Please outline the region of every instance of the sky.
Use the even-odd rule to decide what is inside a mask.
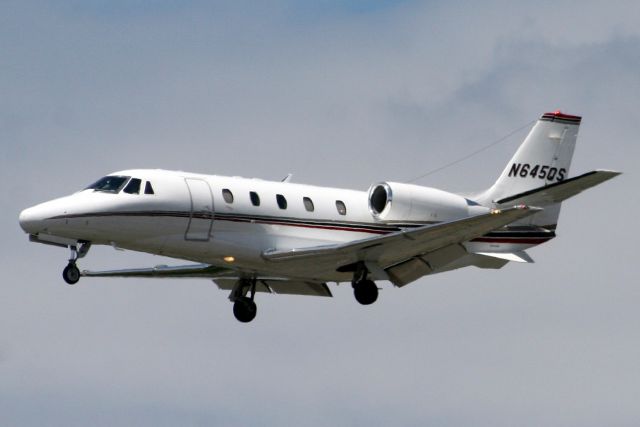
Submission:
[[[2,284],[0,288],[0,424],[28,426],[298,425],[581,426],[636,426],[640,421],[640,291],[637,284],[638,140],[640,85],[640,3],[633,1],[536,2],[346,1],[207,2],[203,1],[7,1],[0,3],[0,177],[5,186],[0,208]],[[63,249],[30,243],[16,222],[20,209],[76,191],[109,172],[130,168],[159,168],[279,180],[291,172],[296,182],[366,190],[374,181],[410,181],[523,128],[505,141],[465,161],[415,181],[419,184],[459,192],[479,191],[493,183],[538,115],[556,110],[584,116],[571,171],[573,175],[599,168],[622,170],[624,174],[565,203],[556,240],[529,251],[536,264],[509,265],[498,271],[470,268],[427,277],[399,290],[383,282],[379,302],[367,308],[356,304],[349,285],[331,286],[335,299],[259,295],[257,319],[245,326],[233,318],[227,295],[208,280],[85,279],[72,288],[60,278],[68,256]],[[158,257],[95,246],[79,267],[98,269],[150,266],[168,262]]]

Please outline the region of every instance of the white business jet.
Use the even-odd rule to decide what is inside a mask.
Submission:
[[[62,275],[68,284],[76,284],[81,277],[152,277],[159,278],[196,277],[212,279],[218,287],[229,291],[235,317],[242,322],[250,322],[256,315],[255,293],[262,292],[332,297],[328,282],[351,282],[356,300],[365,305],[375,302],[378,296],[376,281],[386,280],[401,288],[423,276],[468,266],[499,269],[509,262],[533,262],[525,250],[554,238],[562,201],[616,176],[620,172],[597,170],[570,178],[568,174],[581,118],[557,112],[542,115],[492,187],[473,196],[465,196],[423,186],[392,182],[374,183],[367,192],[294,184],[287,179],[277,182],[160,170],[129,170],[112,173],[79,192],[25,209],[18,219],[31,241],[70,248],[71,257]],[[92,245],[105,245],[192,261],[190,265],[107,271],[79,271],[76,260],[85,256]]]

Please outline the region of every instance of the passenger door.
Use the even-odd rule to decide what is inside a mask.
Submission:
[[[185,234],[185,240],[196,241],[208,241],[211,236],[214,216],[213,199],[213,195],[208,182],[202,179],[190,178],[185,178],[186,183],[190,198],[190,215],[189,220]]]

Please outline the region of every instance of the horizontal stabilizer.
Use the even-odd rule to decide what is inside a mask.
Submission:
[[[545,186],[540,187],[517,194],[495,201],[497,205],[506,204],[522,204],[539,206],[543,206],[561,202],[580,193],[581,192],[604,182],[622,173],[621,172],[602,170],[596,170],[571,178]]]
[[[477,252],[475,254],[489,257],[501,259],[508,261],[524,263],[534,263],[534,261],[526,252],[522,251],[518,251],[510,253],[488,252]]]

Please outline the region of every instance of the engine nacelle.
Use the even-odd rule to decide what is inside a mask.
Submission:
[[[409,184],[389,182],[382,182],[371,186],[369,193],[369,210],[375,219],[386,222],[427,222],[434,221],[438,222],[455,220],[470,216],[489,212],[489,208],[481,206],[459,195],[433,188]]]

